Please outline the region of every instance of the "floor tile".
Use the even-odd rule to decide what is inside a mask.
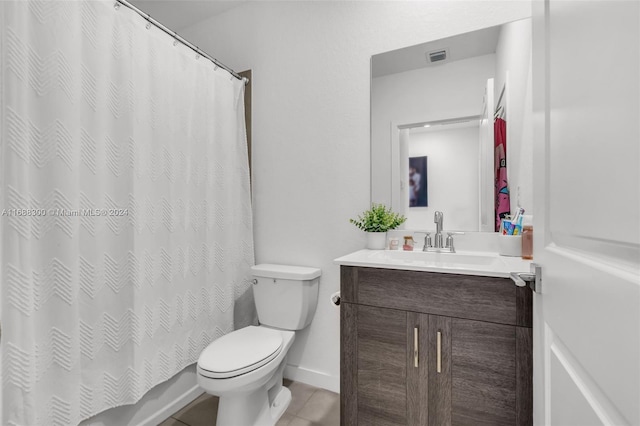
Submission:
[[[305,404],[315,392],[316,392],[317,388],[303,383],[297,382],[293,382],[289,381],[289,383],[284,382],[286,387],[288,387],[292,394],[292,399],[289,406],[286,411],[287,414],[296,415]]]
[[[285,412],[281,418],[280,418],[276,424],[276,426],[289,426],[291,421],[293,420],[294,416],[286,413]]]
[[[190,426],[210,426],[214,424],[217,414],[218,402],[218,398],[205,393],[199,397],[187,406],[173,415],[172,417]]]
[[[171,417],[169,418],[158,425],[159,426],[189,426],[184,423]]]
[[[340,398],[338,394],[322,389],[318,389],[309,399],[302,408],[296,415],[301,418],[309,420],[314,424],[327,425],[340,425]]]
[[[318,424],[306,419],[303,419],[298,417],[294,417],[288,426],[318,426]]]
[[[301,383],[284,379],[284,385],[289,388],[292,394],[292,400],[287,410],[279,420],[275,426],[339,426],[340,422],[339,409],[339,395],[332,392]],[[215,424],[218,407],[218,398],[204,393],[188,405],[158,426],[210,426]]]

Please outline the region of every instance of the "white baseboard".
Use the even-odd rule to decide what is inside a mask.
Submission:
[[[339,377],[329,375],[325,373],[303,368],[298,366],[286,365],[284,372],[284,377],[291,380],[308,384],[317,387],[329,390],[338,394],[340,390],[340,381]]]

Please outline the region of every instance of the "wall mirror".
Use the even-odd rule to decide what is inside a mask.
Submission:
[[[375,55],[371,58],[371,201],[388,205],[407,216],[406,230],[435,230],[434,211],[443,211],[445,230],[495,232],[495,147],[494,122],[497,117],[506,121],[506,162],[511,211],[519,206],[532,213],[531,21],[526,19]]]

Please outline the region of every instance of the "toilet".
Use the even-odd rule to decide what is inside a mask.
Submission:
[[[315,312],[318,298],[318,284],[321,270],[317,268],[268,264],[252,266],[254,297],[260,325],[246,327],[232,332],[212,342],[201,354],[197,363],[197,379],[199,386],[208,393],[220,397],[216,426],[274,426],[291,402],[291,393],[282,383],[287,353],[295,338],[295,331],[303,329],[309,325]]]

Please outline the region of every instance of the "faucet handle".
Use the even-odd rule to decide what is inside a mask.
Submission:
[[[427,247],[428,248],[432,247],[431,231],[417,231],[416,234],[425,234],[424,242],[423,251],[427,251]]]
[[[453,235],[462,235],[466,234],[464,232],[456,231],[448,231],[446,240],[445,244],[445,248],[449,248],[452,253],[455,253]]]

